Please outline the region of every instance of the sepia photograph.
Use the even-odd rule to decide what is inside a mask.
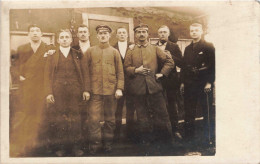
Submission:
[[[193,163],[191,157],[216,160],[221,151],[231,163],[236,161],[235,155],[237,151],[255,152],[239,161],[250,163],[260,162],[259,154],[259,107],[256,116],[250,110],[259,106],[259,68],[260,58],[257,54],[257,45],[259,52],[259,3],[249,2],[224,1],[216,3],[194,1],[183,3],[175,1],[149,1],[127,1],[89,2],[55,1],[53,4],[41,1],[37,2],[8,2],[3,3],[1,16],[5,18],[1,23],[1,35],[9,36],[6,42],[1,38],[1,48],[5,50],[4,55],[1,49],[1,144],[1,157],[6,163],[33,162],[43,163],[42,158],[51,163],[75,163],[63,157],[84,163],[93,157],[98,160],[88,163],[115,163],[116,158],[125,163],[132,163],[123,158],[133,159],[133,164],[140,156],[144,163],[169,163],[173,159],[181,157],[184,163]],[[248,68],[247,80],[255,79],[254,84],[246,91],[235,82],[231,76],[240,76],[230,70],[241,64],[243,48],[252,49],[258,70],[253,72],[253,64],[248,61],[244,68]],[[255,130],[240,125],[245,125],[239,118],[239,125],[233,126],[244,111],[235,105],[231,105],[235,99],[230,99],[238,86],[245,94],[250,93],[248,99],[242,98],[245,102],[236,102],[244,104],[250,103],[246,118],[257,120]],[[245,140],[233,134],[238,127],[247,136]],[[236,36],[249,42],[243,47],[239,46]],[[249,39],[249,33],[258,32],[257,38]],[[253,138],[255,146],[243,145]],[[239,51],[237,61],[233,54],[238,46]],[[240,13],[235,20],[232,13]],[[236,146],[240,146],[234,153],[234,158],[231,157]],[[155,157],[160,157],[155,161],[146,161]],[[234,61],[235,65],[228,63]],[[251,26],[251,32],[247,31]]]

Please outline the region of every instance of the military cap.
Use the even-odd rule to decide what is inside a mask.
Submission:
[[[96,28],[97,33],[99,30],[107,30],[110,34],[112,31],[112,30],[109,26],[105,25],[98,25]]]
[[[135,31],[142,28],[143,29],[147,30],[148,32],[148,25],[146,24],[140,23],[140,24],[136,26],[133,30]]]

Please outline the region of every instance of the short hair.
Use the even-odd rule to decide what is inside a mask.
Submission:
[[[69,34],[71,37],[72,39],[72,34],[70,30],[68,29],[63,29],[59,30],[57,34],[57,38],[59,38],[60,33],[65,32],[69,33]]]
[[[117,33],[119,29],[125,29],[127,32],[128,34],[128,31],[126,27],[120,26],[122,27],[118,27],[116,30],[116,34]]]
[[[36,24],[32,24],[28,26],[28,32],[30,32],[30,29],[34,27],[36,27],[40,29],[42,29]]]
[[[189,26],[192,27],[190,26],[196,27],[200,27],[202,30],[202,24],[198,23],[194,23]]]
[[[170,30],[168,26],[164,25],[161,26],[157,29],[159,30],[161,28],[167,28],[170,34]]]
[[[88,26],[84,24],[79,25],[77,28],[77,32],[79,28],[87,28],[88,30]]]

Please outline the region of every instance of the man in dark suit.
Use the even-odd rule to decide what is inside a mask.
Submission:
[[[20,95],[19,100],[20,102],[18,111],[14,112],[14,117],[12,121],[10,143],[10,150],[11,156],[27,156],[29,152],[40,145],[39,134],[42,130],[44,109],[45,103],[45,97],[43,89],[44,87],[43,81],[44,77],[43,73],[47,57],[46,55],[49,50],[54,47],[48,45],[41,40],[42,34],[40,27],[34,24],[28,27],[28,35],[30,42],[26,44],[19,46],[17,51],[19,68],[18,73],[20,81],[19,88]]]
[[[83,24],[79,26],[78,27],[77,32],[77,36],[79,40],[78,45],[73,46],[72,48],[77,49],[75,50],[79,50],[83,53],[82,54],[86,53],[87,49],[90,47],[89,35],[89,31],[87,26]]]
[[[167,77],[171,71],[174,67],[174,63],[172,59],[167,56],[159,47],[151,45],[148,41],[148,26],[145,24],[141,24],[134,28],[137,43],[133,49],[128,51],[125,60],[124,65],[126,72],[126,76],[128,76],[128,88],[127,86],[128,93],[134,96],[133,100],[135,105],[135,109],[137,113],[137,118],[141,144],[142,143],[149,143],[151,138],[151,131],[149,123],[149,114],[148,109],[152,110],[154,116],[152,121],[154,133],[159,140],[164,141],[168,141],[172,142],[172,129],[168,114],[164,97],[162,92],[163,90],[161,83],[159,80],[165,76]],[[159,73],[158,69],[158,64],[160,63],[162,67]]]
[[[127,137],[131,138],[131,137],[134,133],[133,129],[134,127],[134,110],[133,106],[132,97],[128,94],[125,92],[124,92],[122,97],[121,98],[117,100],[117,108],[115,113],[116,121],[116,126],[114,140],[116,142],[118,142],[120,138],[121,127],[122,123],[122,115],[124,104],[125,101],[126,103],[126,129]],[[128,41],[128,33],[126,28],[124,27],[119,27],[116,31],[116,36],[118,40],[118,41],[113,47],[117,49],[119,51],[121,58],[122,63],[124,63],[125,58],[127,50],[129,49],[129,46],[133,46],[133,44]],[[125,76],[125,89],[127,86],[127,81],[128,81]]]
[[[168,38],[170,34],[170,30],[167,26],[163,25],[158,30],[158,35],[160,40],[158,41],[157,46],[163,50],[164,51],[169,53],[169,57],[173,59],[175,64],[176,65],[172,71],[170,73],[168,77],[162,80],[163,87],[166,93],[167,99],[167,107],[170,118],[171,123],[173,132],[178,139],[182,138],[179,132],[178,123],[178,107],[177,98],[180,85],[177,72],[176,70],[176,66],[180,67],[181,67],[181,62],[182,56],[181,51],[178,45],[174,43],[169,41]]]
[[[58,42],[60,46],[57,48],[55,53],[49,56],[46,65],[44,79],[45,86],[45,90],[47,97],[47,102],[53,105],[53,109],[49,109],[50,135],[51,133],[50,139],[53,145],[53,148],[57,156],[64,156],[68,151],[72,150],[73,155],[77,156],[81,156],[84,152],[80,150],[81,130],[81,123],[80,110],[79,105],[82,100],[88,100],[90,96],[88,88],[85,88],[81,66],[81,62],[79,58],[81,56],[81,52],[74,49],[70,47],[72,40],[72,36],[69,30],[68,29],[64,30],[61,30],[58,35]],[[82,98],[83,90],[85,93]],[[84,76],[88,76],[86,73]]]
[[[89,33],[88,27],[86,25],[82,24],[78,26],[77,30],[77,34],[78,40],[79,38],[78,44],[72,47],[73,48],[80,51],[82,55],[85,53],[86,53],[87,49],[90,48]],[[81,112],[81,118],[82,124],[81,122],[82,134],[83,144],[82,146],[84,150],[87,150],[88,148],[88,131],[87,133],[88,125],[88,103],[82,103],[81,106],[83,110]],[[80,60],[82,57],[82,56],[80,56]]]
[[[206,137],[205,142],[209,144],[208,137],[209,132],[208,119],[209,119],[208,114],[213,111],[210,109],[212,105],[212,90],[215,79],[215,49],[212,43],[206,42],[202,37],[203,32],[201,24],[195,23],[190,26],[190,35],[193,40],[192,43],[185,48],[183,60],[184,64],[181,70],[181,79],[182,83],[180,89],[183,94],[184,92],[184,99],[185,121],[185,138],[189,141],[194,138],[195,129],[195,125],[196,107],[198,102],[200,102],[203,112],[205,136]]]

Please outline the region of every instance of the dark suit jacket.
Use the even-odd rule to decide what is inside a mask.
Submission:
[[[46,95],[53,94],[53,85],[56,74],[59,58],[60,53],[59,46],[58,48],[57,46],[56,51],[53,55],[49,55],[47,59],[47,60],[44,73],[44,81],[45,91]],[[80,83],[82,86],[82,91],[87,91],[85,88],[82,71],[81,60],[78,58],[81,56],[81,52],[72,48],[71,48],[70,52],[72,55],[75,66],[78,73],[77,75],[79,75]]]
[[[177,88],[179,85],[178,75],[176,70],[176,66],[180,67],[181,69],[182,65],[182,53],[178,45],[172,42],[168,41],[167,42],[165,49],[166,50],[170,51],[173,61],[174,59],[175,66],[167,78],[162,79],[162,82],[163,86],[166,90],[171,89],[177,89]],[[159,45],[159,42],[157,42],[157,45]],[[161,67],[160,65],[159,67]]]
[[[183,66],[181,70],[181,81],[187,84],[190,84],[198,82],[204,85],[208,82],[212,84],[215,80],[215,49],[212,43],[206,42],[206,41],[202,39],[195,45],[197,46],[193,47],[194,46],[193,42],[185,48],[183,60]],[[200,69],[197,73],[192,72],[192,68],[195,68]]]
[[[153,94],[163,91],[162,86],[160,81],[156,81],[155,76],[155,74],[159,73],[159,72],[163,74],[164,76],[168,76],[171,71],[174,67],[174,61],[171,59],[167,57],[167,56],[159,47],[151,45],[148,42],[147,46],[141,46],[135,45],[134,49],[132,50],[128,50],[127,53],[125,60],[124,65],[126,72],[126,76],[128,76],[129,80],[129,82],[127,88],[129,92],[130,93],[134,95],[142,95],[147,94],[147,88],[148,90],[149,94]],[[144,76],[145,75],[135,74],[135,69],[141,66],[142,64],[145,68],[149,68],[151,71],[148,75]],[[161,70],[158,70],[158,64],[159,62],[163,66]]]
[[[125,58],[123,58],[119,50],[118,43],[118,42],[114,45],[112,46],[117,49],[121,57],[122,62],[124,65],[124,62]],[[130,42],[127,42],[127,47],[126,54],[129,49],[129,45],[134,44]],[[125,56],[126,58],[126,55]]]

